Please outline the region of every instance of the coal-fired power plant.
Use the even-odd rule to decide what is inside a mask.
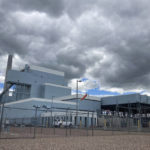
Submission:
[[[1,113],[1,132],[4,124],[8,121],[11,126],[23,124],[25,126],[31,126],[35,125],[34,117],[36,117],[36,126],[51,127],[55,126],[59,127],[64,126],[72,126],[72,128],[80,127],[84,128],[93,126],[96,128],[101,128],[108,129],[112,127],[116,129],[123,128],[127,129],[129,125],[134,129],[141,130],[145,128],[150,128],[150,97],[146,95],[136,94],[114,96],[104,97],[99,97],[87,95],[85,96],[78,93],[78,87],[75,95],[71,95],[72,88],[68,86],[64,72],[59,71],[42,67],[26,64],[25,67],[20,70],[14,70],[12,64],[13,60],[13,56],[9,54],[8,60],[5,79],[3,91],[0,95]],[[77,80],[77,86],[79,84]],[[125,119],[128,118],[128,121]],[[113,121],[111,120],[113,117]]]

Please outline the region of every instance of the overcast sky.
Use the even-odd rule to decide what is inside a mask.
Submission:
[[[14,54],[14,67],[20,67],[25,63],[27,63],[65,71],[70,86],[75,87],[75,80],[81,78],[88,78],[82,86],[90,88],[98,88],[104,90],[122,93],[131,91],[138,92],[144,91],[146,93],[150,93],[150,21],[150,0],[0,0],[0,78],[0,82],[3,82],[6,63],[7,54],[10,53]]]

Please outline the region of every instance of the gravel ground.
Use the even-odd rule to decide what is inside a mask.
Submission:
[[[80,136],[78,137],[56,137],[46,138],[26,139],[14,139],[0,140],[0,150],[150,150],[150,136],[148,135],[117,135],[113,136],[97,136],[91,137],[93,136],[85,137]]]

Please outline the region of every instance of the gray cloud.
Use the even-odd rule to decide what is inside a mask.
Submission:
[[[50,15],[54,17],[60,17],[58,16],[62,15],[63,11],[65,7],[64,4],[64,0],[24,0],[26,1],[22,0],[2,0],[2,3],[1,4],[3,8],[9,12],[14,11],[23,11],[27,12],[36,11],[48,13]]]
[[[150,22],[149,18],[150,8],[150,2],[147,0],[127,0],[121,1],[117,0],[113,1],[107,0],[96,0],[93,4],[93,0],[88,0],[78,1],[72,0],[68,1],[64,0],[25,0],[27,1],[19,0],[1,0],[0,5],[0,56],[4,55],[8,53],[12,53],[17,54],[27,62],[47,67],[51,67],[65,71],[68,79],[87,77],[100,81],[102,86],[110,88],[112,87],[128,89],[137,89],[141,88],[149,90],[150,72],[149,64],[150,52]]]

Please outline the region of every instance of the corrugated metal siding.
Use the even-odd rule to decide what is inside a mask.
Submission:
[[[129,95],[123,95],[117,96],[105,97],[101,98],[102,102],[102,105],[113,105],[120,104],[135,103],[140,102],[140,94],[133,94]]]

